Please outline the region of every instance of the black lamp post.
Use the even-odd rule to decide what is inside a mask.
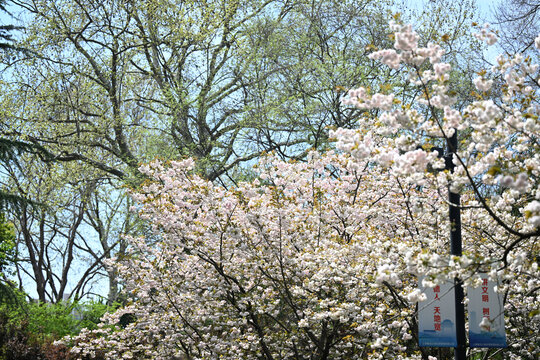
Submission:
[[[455,302],[456,320],[455,318],[457,345],[454,352],[454,358],[457,360],[466,360],[465,314],[463,301],[464,297],[463,282],[458,278],[454,278],[455,292]],[[452,192],[449,187],[449,216],[451,228],[450,233],[450,251],[451,255],[462,256],[461,220],[460,215],[460,194]],[[445,169],[449,170],[453,173],[455,165],[452,160],[453,154],[456,153],[458,145],[457,138],[457,129],[454,129],[454,134],[447,141],[447,149],[445,157]]]

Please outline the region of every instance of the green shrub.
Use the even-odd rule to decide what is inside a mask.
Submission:
[[[18,304],[8,303],[0,304],[0,360],[24,360],[28,359],[37,360],[61,360],[70,358],[69,349],[62,345],[53,345],[53,342],[67,335],[77,335],[82,328],[95,329],[100,319],[110,307],[98,301],[76,302],[67,301],[55,304],[31,303],[24,301],[23,294],[17,294]]]

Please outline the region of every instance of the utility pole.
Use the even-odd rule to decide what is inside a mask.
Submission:
[[[465,314],[463,301],[464,297],[463,282],[458,278],[454,278],[455,294],[455,302],[456,320],[455,318],[456,329],[457,347],[455,348],[454,355],[454,360],[466,360],[466,346],[465,323]],[[460,215],[460,194],[452,192],[449,187],[449,216],[451,228],[450,233],[450,251],[451,255],[460,256],[462,255],[461,220]],[[453,173],[455,166],[452,160],[453,156],[456,152],[458,147],[457,136],[457,129],[454,129],[454,133],[447,141],[447,149],[445,159],[445,168]]]

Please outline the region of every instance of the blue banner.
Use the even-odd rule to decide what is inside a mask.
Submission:
[[[446,282],[442,284],[431,287],[424,286],[422,278],[419,285],[420,289],[426,296],[426,300],[418,302],[419,336],[419,346],[424,347],[457,347],[457,342],[455,320],[455,303],[454,286],[453,282]]]
[[[469,319],[469,339],[470,347],[495,348],[503,348],[507,346],[504,324],[504,311],[502,295],[495,292],[495,286],[497,282],[489,280],[487,274],[482,274],[482,285],[477,288],[468,288],[468,293],[469,301],[468,305]]]

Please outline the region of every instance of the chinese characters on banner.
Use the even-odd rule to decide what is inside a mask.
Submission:
[[[487,348],[494,347],[506,347],[506,339],[504,325],[503,300],[501,294],[495,292],[494,288],[497,282],[489,280],[487,274],[482,274],[482,285],[478,288],[469,288],[468,291],[469,302],[468,306],[469,318],[469,339],[470,347],[483,347]]]
[[[454,286],[453,282],[447,282],[436,286],[432,288],[422,286],[422,279],[420,279],[420,290],[426,295],[427,299],[418,303],[419,329],[419,346],[426,347],[456,347],[457,343],[455,323],[455,303]]]

